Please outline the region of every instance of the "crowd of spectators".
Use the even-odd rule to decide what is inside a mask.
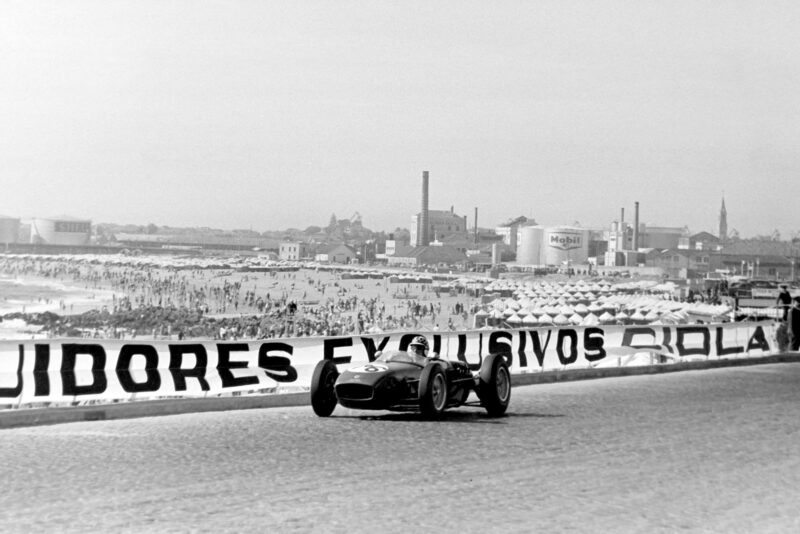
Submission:
[[[463,293],[443,304],[439,289],[427,284],[390,284],[389,279],[345,280],[333,273],[307,269],[286,272],[242,273],[221,269],[142,268],[61,260],[6,256],[0,259],[0,273],[16,277],[32,277],[48,279],[90,290],[112,290],[112,300],[103,307],[73,314],[65,302],[58,303],[61,313],[13,314],[31,324],[41,324],[44,332],[53,337],[70,336],[109,338],[127,338],[144,337],[160,339],[206,338],[213,339],[250,339],[348,335],[413,329],[465,328],[478,308],[477,302]]]

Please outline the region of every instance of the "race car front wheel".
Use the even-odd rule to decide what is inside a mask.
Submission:
[[[447,405],[448,395],[447,381],[442,367],[438,364],[430,363],[423,369],[420,379],[419,392],[420,410],[424,417],[434,417],[440,415],[445,409]]]
[[[339,374],[335,364],[330,360],[322,360],[316,366],[312,375],[311,388],[311,404],[315,414],[321,417],[327,417],[331,415],[337,404],[337,399],[335,393],[334,386]]]
[[[501,416],[505,413],[510,401],[511,387],[510,371],[504,357],[500,354],[490,354],[482,363],[479,375],[479,382],[477,392],[483,406],[491,416],[496,417]]]

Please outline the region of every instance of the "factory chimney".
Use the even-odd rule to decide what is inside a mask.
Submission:
[[[429,213],[428,200],[429,178],[429,171],[423,171],[421,209],[417,243],[418,246],[428,246],[430,242],[429,229]]]
[[[474,212],[474,243],[477,244],[478,242],[478,207],[475,207]]]
[[[633,250],[638,252],[639,244],[639,203],[637,200],[635,203],[634,219],[633,240]]]

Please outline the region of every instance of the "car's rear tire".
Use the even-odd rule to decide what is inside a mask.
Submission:
[[[505,358],[500,354],[490,354],[482,363],[479,375],[479,382],[477,392],[482,405],[490,416],[497,417],[501,416],[505,413],[510,401],[511,389],[510,372]]]
[[[448,398],[448,386],[446,376],[440,364],[434,363],[429,363],[423,370],[420,377],[419,392],[420,411],[424,417],[437,417],[441,415],[447,406]]]
[[[335,364],[330,360],[321,360],[316,366],[313,373],[311,383],[311,404],[315,414],[321,417],[327,417],[331,415],[337,404],[337,400],[334,388],[334,385],[339,374]]]

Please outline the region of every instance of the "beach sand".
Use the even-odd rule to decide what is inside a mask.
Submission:
[[[447,292],[436,293],[430,284],[390,283],[388,279],[342,279],[341,274],[324,270],[306,269],[290,272],[265,273],[259,272],[238,272],[227,269],[213,269],[172,271],[164,268],[148,269],[154,279],[164,279],[174,275],[185,277],[194,288],[221,287],[225,284],[241,283],[240,295],[252,290],[257,296],[296,302],[301,309],[355,297],[360,302],[377,298],[385,308],[384,316],[405,316],[409,300],[425,305],[434,304],[442,310],[435,317],[427,316],[421,319],[420,329],[446,329],[450,321],[457,331],[472,327],[472,317],[449,313],[457,302],[468,310],[481,299],[464,294],[452,295]],[[97,276],[77,278],[66,275],[57,279],[29,274],[16,276],[8,273],[0,273],[0,317],[16,312],[27,313],[51,312],[60,315],[72,315],[105,308],[111,311],[115,302],[126,295],[121,291],[114,289],[106,278]],[[0,321],[0,339],[9,339],[38,337],[38,328],[18,319]],[[230,303],[223,308],[210,309],[206,316],[214,318],[260,315],[256,308],[242,303],[237,306]],[[121,272],[131,268],[103,266],[101,270]],[[342,313],[344,317],[355,317],[357,310]]]

